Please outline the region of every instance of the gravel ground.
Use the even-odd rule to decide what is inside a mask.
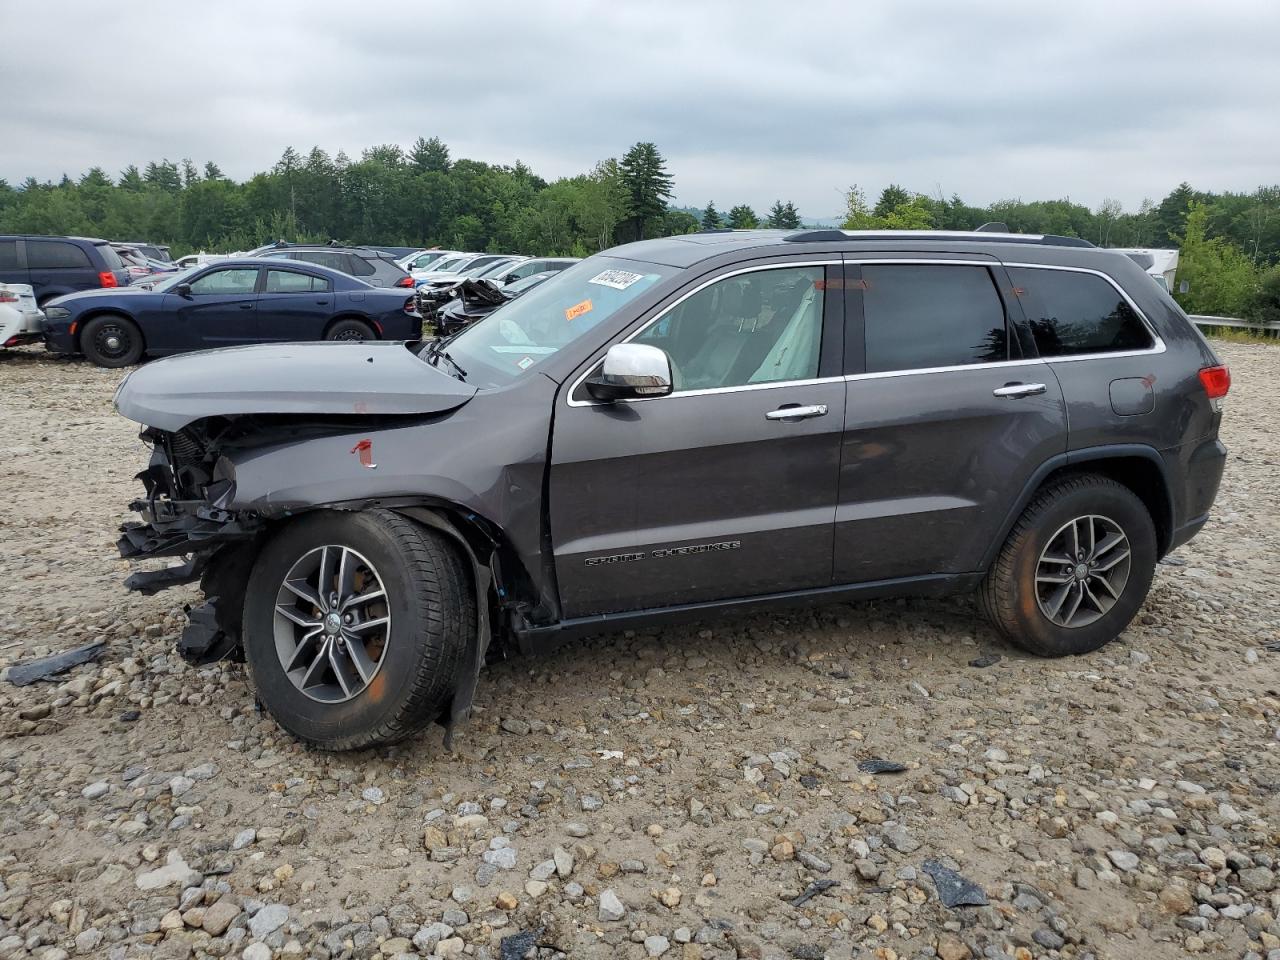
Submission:
[[[0,516],[0,666],[101,639],[106,654],[50,683],[0,687],[0,957],[268,957],[523,956],[708,958],[1171,958],[1188,956],[1280,959],[1280,653],[1274,563],[1280,552],[1280,348],[1219,344],[1236,377],[1224,431],[1232,455],[1212,526],[1160,568],[1148,604],[1122,639],[1092,656],[1036,661],[999,642],[966,600],[847,604],[589,640],[542,659],[504,661],[484,676],[476,715],[448,754],[437,729],[393,750],[333,756],[302,749],[257,712],[241,666],[188,667],[172,652],[190,590],[143,598],[126,594],[113,536],[145,456],[134,427],[109,409],[118,375],[27,349],[0,353],[0,480],[11,504]],[[981,886],[988,905],[945,907],[931,873],[939,862]],[[857,765],[870,757],[901,762],[902,772],[869,774]]]

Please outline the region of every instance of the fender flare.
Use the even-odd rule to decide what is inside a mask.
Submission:
[[[1000,526],[997,534],[982,557],[980,571],[988,570],[1006,541],[1013,527],[1047,477],[1054,472],[1065,467],[1083,467],[1094,462],[1124,458],[1140,458],[1153,464],[1162,483],[1167,516],[1153,518],[1168,531],[1174,530],[1173,506],[1175,502],[1165,462],[1155,448],[1145,444],[1113,444],[1070,450],[1052,457],[1042,463],[1031,475]]]

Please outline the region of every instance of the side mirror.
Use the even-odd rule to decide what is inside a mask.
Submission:
[[[622,342],[611,347],[606,354],[600,374],[586,380],[587,392],[596,400],[609,403],[621,400],[650,398],[668,395],[673,391],[670,359],[662,349],[648,345]]]
[[[174,292],[178,295],[184,297],[190,297],[192,294],[192,289],[190,283],[181,283],[174,288]]]

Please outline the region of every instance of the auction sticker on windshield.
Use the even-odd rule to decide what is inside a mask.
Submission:
[[[536,361],[531,357],[526,355],[521,358],[516,364],[522,371],[533,365]]]
[[[565,312],[566,321],[571,321],[580,316],[592,310],[592,302],[589,298],[577,304],[566,309]]]
[[[587,282],[608,287],[619,290],[624,290],[644,277],[643,275],[620,270],[606,270],[592,278]]]

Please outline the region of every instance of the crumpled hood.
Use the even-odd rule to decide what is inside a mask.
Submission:
[[[117,389],[114,401],[117,411],[132,421],[171,432],[201,418],[241,414],[368,415],[445,413],[462,405],[477,393],[475,389],[426,363],[399,342],[318,342],[234,347],[193,353],[154,361],[128,374]]]

